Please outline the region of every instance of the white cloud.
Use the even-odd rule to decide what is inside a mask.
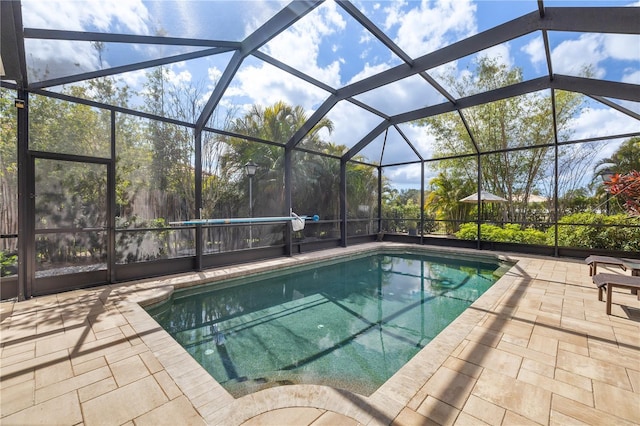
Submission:
[[[640,70],[630,70],[629,74],[625,73],[622,78],[622,82],[631,84],[635,84],[640,85]]]
[[[140,88],[147,79],[146,70],[138,70],[119,75],[126,85],[133,88]]]
[[[575,76],[583,74],[585,70],[589,68],[594,73],[593,78],[602,78],[607,71],[598,64],[608,57],[603,47],[603,36],[599,34],[583,34],[576,40],[566,40],[559,44],[551,53],[553,69],[555,73]]]
[[[604,55],[613,59],[628,61],[640,61],[640,36],[636,35],[620,34],[604,34],[602,38]]]
[[[427,71],[439,84],[443,86],[446,90],[451,91],[451,89],[448,85],[446,81],[448,76],[454,76],[459,73],[458,68],[458,61],[453,61],[439,66],[431,69]]]
[[[92,24],[96,26],[103,31],[109,30],[119,32],[131,32],[138,35],[145,35],[149,34],[148,24],[150,17],[147,9],[141,0],[122,0],[124,1],[112,2],[101,1],[97,2],[98,7],[92,2],[90,7],[82,7],[79,9],[88,10]]]
[[[108,31],[132,33],[140,35],[145,35],[149,34],[148,22],[150,17],[147,9],[141,0],[101,1],[90,1],[86,0],[82,2],[63,0],[23,0],[23,19],[25,27],[69,30],[74,31],[85,31],[90,25],[100,31]]]
[[[358,73],[353,76],[347,83],[348,85],[379,73],[389,68],[384,64],[370,65],[369,63],[365,63],[363,69]]]
[[[167,81],[175,86],[188,85],[192,81],[192,77],[191,73],[187,70],[177,72],[170,68],[167,71]]]
[[[420,164],[412,164],[408,165],[395,167],[389,167],[384,169],[384,176],[390,180],[392,187],[404,189],[412,188],[415,189],[419,189],[421,182],[421,168]]]
[[[503,64],[509,69],[514,66],[514,62],[510,52],[510,47],[508,43],[503,43],[484,50],[478,53],[477,57],[484,57],[491,58],[496,60],[497,64]]]
[[[370,43],[373,39],[373,37],[370,32],[367,31],[363,29],[360,36],[359,43],[364,44]]]
[[[218,82],[222,75],[222,71],[216,67],[208,67],[207,72],[208,78],[213,85],[214,85]]]
[[[637,83],[638,63],[640,59],[640,36],[634,35],[610,34],[583,34],[578,39],[562,41],[552,52],[552,60],[555,73],[571,75],[581,75],[585,69],[590,68],[594,73],[593,78],[607,78],[607,70],[601,63],[609,59],[630,63],[634,63],[634,67],[628,68],[624,71],[624,81]]]
[[[418,57],[442,47],[460,39],[467,37],[478,32],[475,18],[476,6],[469,0],[438,0],[433,3],[423,0],[419,6],[407,11],[402,8],[408,4],[403,1],[395,1],[384,9],[388,14],[385,23],[385,29],[389,30],[397,26],[397,35],[394,41],[412,57]]]
[[[366,103],[388,115],[392,116],[397,114],[414,110],[445,101],[445,98],[421,77],[417,76],[412,76],[383,86],[357,96],[357,99]]]
[[[326,116],[334,123],[334,132],[325,139],[340,145],[353,146],[371,131],[376,126],[383,120],[379,117],[346,101],[341,101],[336,104]]]
[[[540,36],[533,39],[527,44],[520,49],[529,56],[531,61],[538,69],[541,65],[546,64],[546,58],[544,44],[543,40],[541,36]]]
[[[245,26],[245,37],[250,34],[261,26],[276,13],[287,5],[290,2],[287,0],[267,0],[263,1],[255,1],[251,2],[251,9],[250,11],[245,8],[242,9],[242,17],[246,17],[250,12],[251,16]]]
[[[412,124],[407,124],[402,126],[402,130],[423,157],[427,159],[433,157],[433,148],[436,142],[435,136],[430,133],[423,127]]]
[[[575,129],[572,138],[577,140],[603,136],[623,134],[640,131],[640,122],[633,118],[625,115],[611,108],[594,108],[590,107],[583,110],[581,114],[569,123],[569,128]]]
[[[283,101],[291,105],[299,105],[309,112],[316,108],[321,101],[325,99],[328,95],[325,91],[287,74],[267,64],[260,63],[256,65],[243,66],[237,73],[235,83],[227,91],[226,96],[241,96],[250,98],[253,102],[265,106],[271,105],[278,101]]]
[[[149,16],[147,10],[141,0],[129,0],[114,2],[101,1],[83,2],[48,0],[50,1],[23,0],[23,21],[25,27],[77,31],[109,31],[145,35],[149,33],[148,22]],[[99,69],[100,65],[97,52],[88,42],[80,42],[45,40],[27,40],[25,44],[28,64],[33,75],[37,79],[56,78]]]
[[[290,28],[279,35],[267,44],[264,48],[265,53],[284,61],[289,65],[334,87],[340,86],[340,60],[336,59],[325,66],[319,66],[320,48],[323,38],[345,28],[347,24],[337,11],[335,3],[328,1],[310,13]]]

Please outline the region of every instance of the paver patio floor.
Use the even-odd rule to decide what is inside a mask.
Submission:
[[[608,316],[589,275],[589,267],[580,261],[500,253],[517,264],[456,320],[369,398],[342,390],[312,385],[293,385],[270,388],[235,400],[184,351],[139,305],[167,298],[171,291],[195,281],[203,282],[327,258],[342,257],[379,247],[415,247],[373,243],[190,274],[75,291],[18,302],[0,303],[0,424],[5,425],[47,424],[82,425],[242,425],[421,425],[425,424],[490,425],[567,424],[617,425],[640,425],[640,300],[628,291],[614,291],[612,315]],[[617,268],[601,268],[601,272],[625,273]],[[424,246],[420,249],[447,250]]]

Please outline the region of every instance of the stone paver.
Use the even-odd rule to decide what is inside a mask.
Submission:
[[[148,316],[140,304],[160,301],[177,288],[316,260],[361,254],[365,250],[408,248],[444,251],[448,249],[385,243],[362,245],[171,277],[70,292],[19,302],[0,303],[0,424],[5,425],[43,424],[202,425],[346,425],[526,425],[597,424],[640,425],[640,301],[626,290],[615,293],[612,316],[606,315],[604,302],[599,302],[586,265],[579,261],[486,252],[480,253],[504,256],[518,263],[464,313],[373,394],[367,397],[323,386],[293,385],[267,389],[235,400]],[[603,268],[605,272],[626,273],[619,270]]]
[[[250,419],[243,424],[247,426],[269,426],[277,424],[287,424],[294,425],[298,424],[302,425],[307,424],[312,424],[324,414],[323,410],[307,407],[293,407],[295,408],[273,410],[266,413],[261,414]]]

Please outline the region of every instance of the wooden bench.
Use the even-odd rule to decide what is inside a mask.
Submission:
[[[607,256],[591,255],[585,259],[585,263],[587,263],[590,267],[590,276],[593,276],[597,274],[597,268],[598,264],[617,266],[626,271],[627,269],[627,263],[631,263],[640,262],[640,260],[626,259]]]
[[[593,276],[593,282],[598,286],[598,300],[602,301],[603,290],[606,286],[607,293],[606,304],[606,311],[607,315],[611,315],[612,291],[614,287],[629,289],[636,293],[640,288],[640,277],[607,273],[599,273]]]

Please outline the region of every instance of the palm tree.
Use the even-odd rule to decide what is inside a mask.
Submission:
[[[272,142],[273,144],[252,142],[242,138],[235,137],[227,139],[228,148],[222,158],[223,168],[237,175],[238,183],[243,187],[248,186],[243,171],[244,164],[251,160],[259,166],[255,179],[258,189],[255,194],[256,215],[281,214],[284,201],[284,145],[307,120],[307,115],[301,106],[292,107],[284,102],[280,101],[265,108],[259,105],[253,105],[245,115],[232,121],[228,131],[250,137]],[[303,138],[307,145],[320,146],[324,143],[319,138],[319,133],[323,128],[330,132],[333,130],[333,123],[325,117]]]
[[[627,173],[633,170],[640,171],[640,137],[632,137],[621,144],[617,150],[613,153],[611,157],[601,159],[596,164],[594,168],[594,178],[602,175],[605,170],[608,170],[614,173],[623,174]]]
[[[432,214],[434,214],[437,220],[446,220],[445,226],[448,233],[453,233],[458,230],[460,221],[466,221],[473,206],[458,201],[474,191],[474,183],[469,181],[458,178],[449,178],[442,172],[430,181],[431,190],[428,194],[426,201],[426,209]]]

